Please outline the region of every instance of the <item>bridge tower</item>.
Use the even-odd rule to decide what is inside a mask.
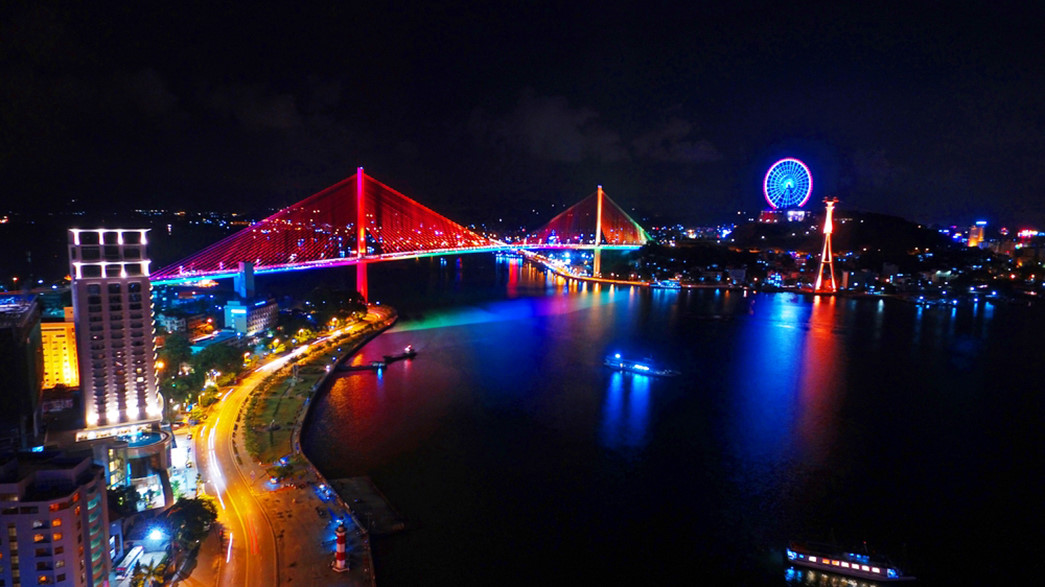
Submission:
[[[356,248],[357,252],[356,275],[356,289],[363,298],[364,304],[369,299],[368,292],[367,269],[366,263],[363,259],[367,251],[366,240],[366,211],[364,193],[364,167],[358,167],[356,177],[356,194],[357,216],[356,220],[357,234]]]
[[[836,283],[833,268],[833,257],[831,241],[831,237],[833,230],[833,213],[834,205],[839,201],[836,197],[825,198],[826,210],[823,232],[824,232],[824,243],[817,277],[814,289],[815,292],[833,292],[837,291]],[[823,277],[825,266],[829,269],[830,289],[823,288]]]
[[[597,189],[596,220],[593,266],[593,277],[601,277],[601,256],[602,218],[603,202],[604,194],[602,186],[598,184]]]

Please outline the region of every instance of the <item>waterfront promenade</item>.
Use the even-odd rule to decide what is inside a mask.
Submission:
[[[291,477],[274,481],[269,475],[273,463],[259,462],[246,449],[248,432],[245,413],[251,396],[273,380],[280,381],[292,377],[291,361],[302,364],[325,358],[334,346],[348,347],[341,356],[351,355],[365,342],[395,322],[395,311],[373,305],[365,319],[344,329],[339,336],[315,343],[311,347],[284,355],[249,374],[212,409],[208,423],[199,427],[195,439],[199,470],[204,474],[206,492],[218,498],[221,532],[205,541],[193,566],[180,572],[174,584],[191,585],[375,585],[369,537],[349,508],[299,450],[298,434],[316,391],[322,388],[322,379],[306,392],[303,408],[297,412],[285,455],[297,464]],[[346,525],[348,572],[334,572],[335,529],[340,522]]]

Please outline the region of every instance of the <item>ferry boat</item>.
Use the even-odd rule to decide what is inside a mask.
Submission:
[[[621,371],[650,376],[671,376],[680,375],[679,371],[658,367],[650,357],[639,361],[623,358],[619,352],[606,357],[604,363],[608,367]]]
[[[915,577],[906,575],[895,565],[887,559],[879,557],[873,559],[870,555],[851,552],[831,545],[806,542],[796,542],[792,541],[786,550],[787,563],[839,575],[884,582],[905,581],[913,581]]]

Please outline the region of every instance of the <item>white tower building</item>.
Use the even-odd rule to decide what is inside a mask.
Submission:
[[[161,420],[162,406],[155,369],[155,349],[148,259],[146,255],[147,229],[70,229],[69,248],[81,387],[86,429],[77,434],[77,441],[132,433]]]

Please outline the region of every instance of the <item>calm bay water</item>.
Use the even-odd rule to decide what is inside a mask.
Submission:
[[[413,343],[420,355],[377,373],[343,374],[319,401],[303,440],[306,452],[329,478],[369,475],[410,523],[408,532],[376,541],[376,568],[381,585],[545,583],[785,584],[781,550],[790,537],[869,543],[906,561],[924,584],[969,583],[977,576],[1005,585],[1019,564],[1041,565],[1028,536],[1039,536],[1042,491],[1043,354],[1038,340],[1045,318],[1038,308],[996,306],[922,309],[902,302],[719,291],[674,291],[564,285],[527,266],[479,256],[381,266],[371,274],[372,295],[401,309],[401,323],[365,347],[355,361],[369,361]],[[601,364],[606,354],[617,351],[634,356],[650,355],[683,372],[678,378],[649,378],[612,372]]]

